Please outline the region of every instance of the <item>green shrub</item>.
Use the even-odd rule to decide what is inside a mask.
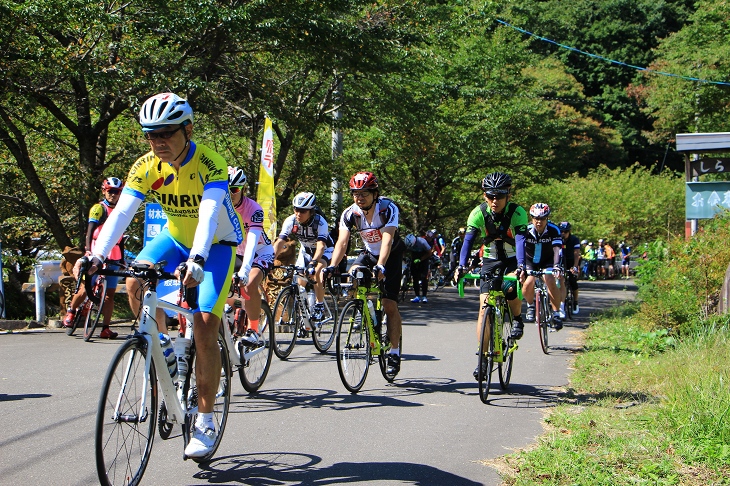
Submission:
[[[661,329],[668,329],[675,334],[691,332],[694,328],[705,326],[707,318],[716,313],[719,295],[730,260],[730,248],[726,243],[730,238],[730,219],[725,214],[705,222],[703,227],[688,241],[678,238],[666,242],[658,240],[647,246],[647,258],[637,269],[637,283],[639,287],[639,297],[642,302],[642,312],[650,327]]]

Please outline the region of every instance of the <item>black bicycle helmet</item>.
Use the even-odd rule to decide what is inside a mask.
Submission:
[[[482,188],[485,193],[490,195],[501,194],[508,194],[513,181],[510,176],[501,172],[494,172],[487,175],[482,181]]]

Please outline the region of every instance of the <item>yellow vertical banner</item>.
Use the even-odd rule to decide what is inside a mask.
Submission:
[[[271,120],[267,117],[265,117],[264,132],[261,154],[261,166],[259,172],[259,176],[257,196],[257,201],[261,206],[265,214],[264,228],[267,235],[273,241],[277,235],[277,226],[274,175],[273,169],[274,155],[273,133]]]

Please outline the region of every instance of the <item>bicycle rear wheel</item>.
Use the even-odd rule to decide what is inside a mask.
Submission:
[[[552,315],[548,312],[548,308],[545,301],[546,297],[540,289],[535,289],[535,307],[536,311],[535,316],[535,321],[537,325],[539,338],[542,350],[544,354],[549,354],[549,346],[548,341],[549,329],[548,324]]]
[[[239,369],[239,377],[245,390],[250,393],[256,393],[263,383],[268,373],[273,355],[274,329],[271,324],[273,320],[271,311],[266,301],[262,299],[261,306],[261,311],[259,319],[259,329],[260,339],[259,346],[253,348],[248,346],[244,346],[245,341],[239,339],[237,344],[242,365]]]
[[[211,459],[220,445],[226,426],[230,403],[231,379],[232,375],[226,340],[220,329],[218,339],[222,366],[218,388],[213,409],[215,426],[217,435],[213,448],[206,456],[190,458],[197,462],[205,462]],[[183,394],[187,402],[187,410],[183,432],[185,447],[189,443],[192,431],[198,415],[198,392],[196,372],[196,353],[194,340],[190,352],[188,373],[183,386]]]
[[[329,349],[334,341],[336,334],[337,321],[338,315],[337,300],[330,290],[325,289],[324,304],[325,307],[322,320],[318,322],[312,321],[313,326],[312,335],[315,348],[321,353],[326,353]]]
[[[512,315],[506,302],[502,309],[502,322],[497,324],[502,326],[501,338],[502,340],[502,362],[498,364],[498,374],[500,383],[500,387],[504,390],[508,388],[511,377],[513,363],[514,353],[513,347],[514,343],[511,337],[512,323]]]
[[[338,328],[336,349],[338,370],[341,380],[346,389],[352,393],[357,393],[362,387],[366,379],[370,363],[371,354],[369,330],[363,319],[363,305],[361,300],[354,300],[347,303],[344,307],[341,314]]]
[[[491,383],[491,377],[493,369],[494,347],[493,336],[494,308],[490,305],[485,310],[483,314],[481,326],[479,348],[478,371],[479,394],[482,402],[486,404],[488,401],[489,390]]]
[[[134,337],[121,345],[111,361],[103,383],[97,410],[95,437],[95,449],[97,472],[100,484],[107,485],[118,484],[135,485],[140,482],[148,463],[153,442],[157,415],[157,380],[153,361],[150,365],[149,375],[145,376],[145,360],[147,352],[147,342],[141,337]]]
[[[284,288],[279,294],[275,302],[273,310],[274,336],[274,345],[273,350],[277,357],[284,360],[290,355],[295,345],[300,318],[297,302],[297,293],[294,287],[289,286]]]
[[[106,279],[100,276],[97,280],[92,290],[94,298],[99,300],[98,304],[91,301],[90,307],[84,322],[84,332],[83,341],[88,342],[92,336],[98,324],[99,319],[102,317],[102,311],[107,291],[107,283]]]

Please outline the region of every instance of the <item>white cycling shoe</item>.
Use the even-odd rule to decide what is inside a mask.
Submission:
[[[206,427],[205,430],[200,430],[196,424],[193,429],[193,433],[189,443],[185,449],[185,455],[191,458],[195,458],[204,457],[209,454],[213,450],[217,436],[217,432],[213,428]]]

